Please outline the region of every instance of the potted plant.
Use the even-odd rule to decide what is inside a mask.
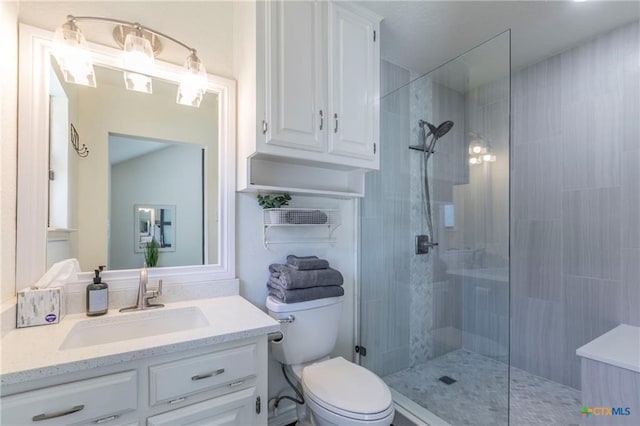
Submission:
[[[159,244],[154,238],[149,242],[148,242],[145,248],[144,254],[146,265],[149,267],[156,267],[158,263],[159,253]]]
[[[280,195],[272,194],[268,194],[264,195],[260,194],[257,195],[258,203],[264,210],[269,210],[270,222],[273,224],[277,224],[284,223],[282,211],[278,210],[283,206],[286,206],[291,199],[291,196],[287,193]]]

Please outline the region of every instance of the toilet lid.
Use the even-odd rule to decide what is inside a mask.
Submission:
[[[392,396],[386,384],[375,374],[364,368],[348,361],[341,357],[337,357],[304,368],[302,381],[305,389],[316,402],[322,405],[328,405],[347,412],[361,414],[370,414],[382,412],[388,409],[392,403]]]

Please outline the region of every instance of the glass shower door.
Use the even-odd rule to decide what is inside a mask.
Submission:
[[[366,355],[360,357],[361,364],[379,375],[391,387],[395,401],[418,417],[439,418],[451,424],[508,424],[509,360],[509,190],[510,33],[506,32],[383,97],[381,101],[381,170],[367,175],[365,197],[361,203],[360,277],[360,324],[358,344],[366,349]],[[383,66],[382,80],[389,70],[392,66]]]

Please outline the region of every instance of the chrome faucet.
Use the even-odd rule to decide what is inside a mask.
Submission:
[[[120,309],[119,312],[125,312],[149,309],[159,308],[164,306],[164,304],[154,303],[149,303],[149,299],[152,299],[162,295],[162,280],[159,281],[157,290],[147,290],[148,278],[146,263],[140,271],[140,276],[138,294],[136,305],[129,307]]]

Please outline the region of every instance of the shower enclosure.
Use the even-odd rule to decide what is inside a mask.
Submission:
[[[380,376],[391,388],[396,402],[415,415],[434,424],[442,421],[454,424],[507,424],[509,415],[509,217],[510,65],[510,35],[507,31],[433,71],[410,82],[409,72],[388,63],[383,64],[382,81],[407,81],[405,85],[387,94],[381,100],[381,170],[367,175],[366,196],[361,202],[360,281],[360,326],[358,339],[360,363]]]

